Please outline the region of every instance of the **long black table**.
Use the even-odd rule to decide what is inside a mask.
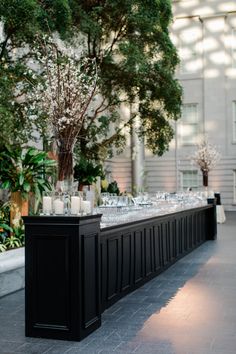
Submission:
[[[216,209],[213,204],[164,215],[159,215],[144,219],[104,228],[100,230],[101,215],[93,215],[81,217],[71,216],[32,216],[24,217],[26,234],[25,255],[26,295],[25,299],[26,307],[26,336],[62,339],[69,340],[81,340],[95,330],[101,325],[101,315],[103,311],[124,296],[134,290],[162,272],[183,256],[190,252],[207,240],[215,240],[217,235]]]

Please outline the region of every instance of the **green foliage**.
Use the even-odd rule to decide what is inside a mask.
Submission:
[[[71,12],[67,0],[45,0],[42,2],[35,0],[1,0],[0,5],[0,19],[4,21],[4,30],[6,37],[17,43],[18,45],[23,42],[32,43],[35,37],[35,33],[53,31],[57,30],[60,33],[64,33],[71,27]]]
[[[4,203],[0,201],[0,252],[4,252],[8,249],[16,248],[19,247],[24,246],[25,242],[24,226],[23,221],[21,218],[18,220],[17,225],[13,226],[14,227],[9,226],[10,222],[10,215],[11,203],[9,202]]]
[[[27,89],[25,82],[30,78],[25,75],[24,76],[25,68],[21,63],[15,63],[13,64],[10,60],[2,60],[3,65],[0,65],[0,119],[1,123],[0,138],[0,146],[10,143],[20,144],[25,143],[30,139],[34,140],[33,139],[33,134],[34,124],[32,119],[28,119],[25,115],[24,105],[16,100],[16,88],[21,84],[21,89],[22,95]]]
[[[1,201],[0,202],[0,244],[4,243],[6,237],[10,234],[8,233],[13,231],[11,227],[9,226],[10,220],[10,202],[4,203]]]
[[[21,218],[21,222],[19,227],[17,227],[13,228],[13,232],[14,236],[18,239],[21,245],[24,246],[25,244],[25,235],[23,221]]]
[[[109,193],[120,195],[120,191],[118,187],[118,185],[116,181],[112,181],[114,182],[109,183],[107,190],[108,194]]]
[[[0,239],[0,252],[2,252],[6,251],[7,248],[6,247],[3,243],[2,244]]]
[[[101,191],[102,193],[106,192],[108,193],[120,195],[121,194],[118,186],[117,181],[114,181],[110,183],[108,183],[108,181],[104,179],[104,180],[101,181]]]
[[[5,146],[0,151],[0,188],[4,189],[8,189],[12,192],[20,191],[23,198],[27,199],[30,192],[32,192],[35,196],[36,200],[40,200],[42,195],[43,191],[51,190],[51,185],[47,178],[54,173],[53,172],[55,165],[55,161],[48,158],[47,153],[38,150],[32,147],[25,151],[18,146]]]
[[[7,248],[6,244],[5,246],[5,241],[8,236],[9,236],[9,232],[11,232],[13,231],[11,227],[9,226],[10,218],[10,204],[8,203],[3,203],[1,200],[0,203],[0,252],[4,252]]]
[[[0,200],[0,224],[8,224],[10,219],[10,204],[9,202],[5,202],[5,203]],[[1,227],[3,227],[2,225]]]
[[[35,33],[39,38],[43,32],[51,33],[56,30],[65,38],[73,37],[71,43],[82,46],[75,39],[76,35],[81,34],[77,38],[83,39],[83,49],[90,58],[96,58],[98,73],[97,91],[102,98],[102,102],[95,105],[94,111],[89,112],[84,120],[78,139],[78,148],[83,155],[90,159],[102,160],[113,153],[113,147],[119,154],[125,146],[125,139],[124,129],[131,127],[134,119],[138,115],[141,121],[141,127],[138,132],[141,139],[145,137],[144,141],[147,147],[155,154],[161,155],[166,151],[173,136],[173,132],[170,121],[180,118],[182,92],[181,87],[174,77],[175,69],[178,62],[177,52],[170,38],[168,28],[172,20],[171,0],[88,0],[45,0],[41,2],[34,0],[0,0],[0,15],[4,23],[5,36],[0,48],[0,57],[8,63],[12,62],[10,54],[13,48],[21,43],[26,42],[33,46]],[[6,74],[2,76],[0,84],[6,79],[5,86],[5,97],[0,103],[0,116],[6,127],[9,120],[9,132],[22,126],[18,123],[24,116],[19,113],[17,105],[10,107],[16,84],[22,76],[17,71],[11,83],[9,69],[4,69]],[[125,102],[128,106],[138,101],[138,110],[125,119],[120,113],[120,104]],[[41,130],[44,124],[37,122],[37,127]],[[18,130],[24,132],[33,130],[23,128]],[[23,57],[18,59],[21,63],[26,64]],[[24,121],[23,127],[31,122]],[[40,134],[46,134],[43,129]]]
[[[178,58],[176,50],[170,39],[168,28],[172,19],[171,4],[169,0],[150,1],[136,0],[80,1],[70,0],[74,24],[86,37],[87,49],[89,55],[96,58],[99,68],[99,88],[102,96],[107,98],[103,108],[107,105],[109,113],[103,111],[103,116],[98,120],[94,119],[94,115],[90,114],[85,121],[79,139],[81,151],[85,154],[85,150],[92,155],[98,157],[112,152],[111,148],[115,145],[118,152],[122,150],[125,144],[125,137],[122,129],[118,128],[120,120],[119,106],[122,100],[128,103],[138,102],[139,108],[122,126],[130,127],[136,115],[140,116],[141,126],[138,132],[140,138],[146,137],[145,142],[146,146],[155,154],[161,155],[166,151],[173,136],[173,130],[169,121],[179,119],[181,112],[181,104],[182,90],[178,82],[174,78],[175,69],[178,62]],[[111,129],[112,125],[115,130],[111,137]]]
[[[17,236],[13,235],[8,237],[5,239],[4,245],[5,245],[7,249],[11,249],[21,247],[22,245],[20,240]]]
[[[26,117],[25,108],[26,103],[21,101],[24,95],[31,86],[32,78],[27,71],[27,66],[31,52],[30,48],[35,44],[35,38],[41,37],[46,32],[58,31],[63,37],[71,27],[71,12],[67,0],[46,0],[42,2],[35,0],[0,0],[0,19],[4,24],[4,31],[3,38],[0,37],[0,119],[1,123],[0,140],[0,145],[9,144],[25,143],[30,140],[35,140],[34,131],[37,129],[41,137],[47,137],[47,133],[45,130],[45,117],[37,116]],[[19,47],[25,47],[26,43],[29,45],[26,51],[19,52]]]
[[[103,166],[100,164],[98,164],[94,161],[90,161],[85,158],[82,157],[76,165],[75,164],[74,171],[74,179],[79,182],[80,185],[90,185],[95,182],[97,181],[97,177],[101,176],[101,178],[104,174],[103,170]]]

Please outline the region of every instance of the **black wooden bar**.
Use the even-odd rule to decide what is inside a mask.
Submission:
[[[100,240],[100,215],[82,217],[58,216],[40,216],[24,217],[26,234],[25,253],[25,293],[26,313],[25,317],[26,325],[26,336],[51,338],[71,340],[80,340],[96,329],[101,325],[100,276],[100,254],[99,250]]]
[[[25,260],[26,282],[26,336],[51,338],[71,340],[81,340],[101,325],[101,313],[121,298],[139,287],[166,269],[179,259],[206,241],[215,239],[217,234],[216,221],[216,211],[214,205],[208,205],[169,214],[157,216],[146,219],[105,228],[100,231],[100,221],[101,215],[95,215],[82,217],[62,216],[42,216],[24,217],[26,231]]]

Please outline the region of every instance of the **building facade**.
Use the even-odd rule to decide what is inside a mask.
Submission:
[[[227,210],[236,210],[236,5],[236,1],[208,0],[181,0],[173,2],[174,21],[171,30],[173,41],[178,49],[181,61],[176,74],[182,85],[184,94],[183,100],[182,117],[174,126],[175,132],[175,137],[171,143],[169,151],[161,157],[154,157],[148,150],[138,158],[133,156],[134,148],[138,152],[142,150],[140,147],[134,146],[121,157],[115,159],[112,164],[112,177],[118,181],[122,190],[129,190],[137,175],[143,177],[143,181],[139,183],[151,193],[162,191],[172,192],[185,190],[189,187],[198,190],[203,190],[202,183],[202,174],[198,167],[192,164],[190,157],[195,150],[197,141],[205,135],[221,154],[221,158],[217,165],[209,174],[209,190],[221,193],[222,202]]]

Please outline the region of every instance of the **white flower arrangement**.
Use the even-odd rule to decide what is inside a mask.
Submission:
[[[209,143],[207,138],[205,136],[197,146],[197,149],[193,155],[191,156],[191,160],[199,166],[202,171],[206,171],[208,172],[212,170],[220,159],[221,155],[220,154],[217,150],[215,146]]]
[[[209,143],[207,137],[204,137],[197,146],[197,149],[194,154],[190,157],[192,162],[199,166],[199,167],[203,174],[203,182],[204,186],[208,186],[208,182],[207,178],[209,171],[210,171],[215,167],[221,156],[219,152],[217,150],[215,146]]]
[[[36,109],[42,113],[46,113],[53,129],[55,138],[59,149],[59,180],[63,180],[73,173],[72,152],[77,137],[80,132],[82,125],[90,104],[95,94],[97,82],[97,68],[95,60],[87,57],[77,57],[73,52],[70,57],[68,53],[63,52],[53,40],[50,39],[42,45],[43,52],[37,51],[36,56],[41,66],[41,72],[42,82],[39,82],[33,89],[28,98],[31,103],[30,110]]]

